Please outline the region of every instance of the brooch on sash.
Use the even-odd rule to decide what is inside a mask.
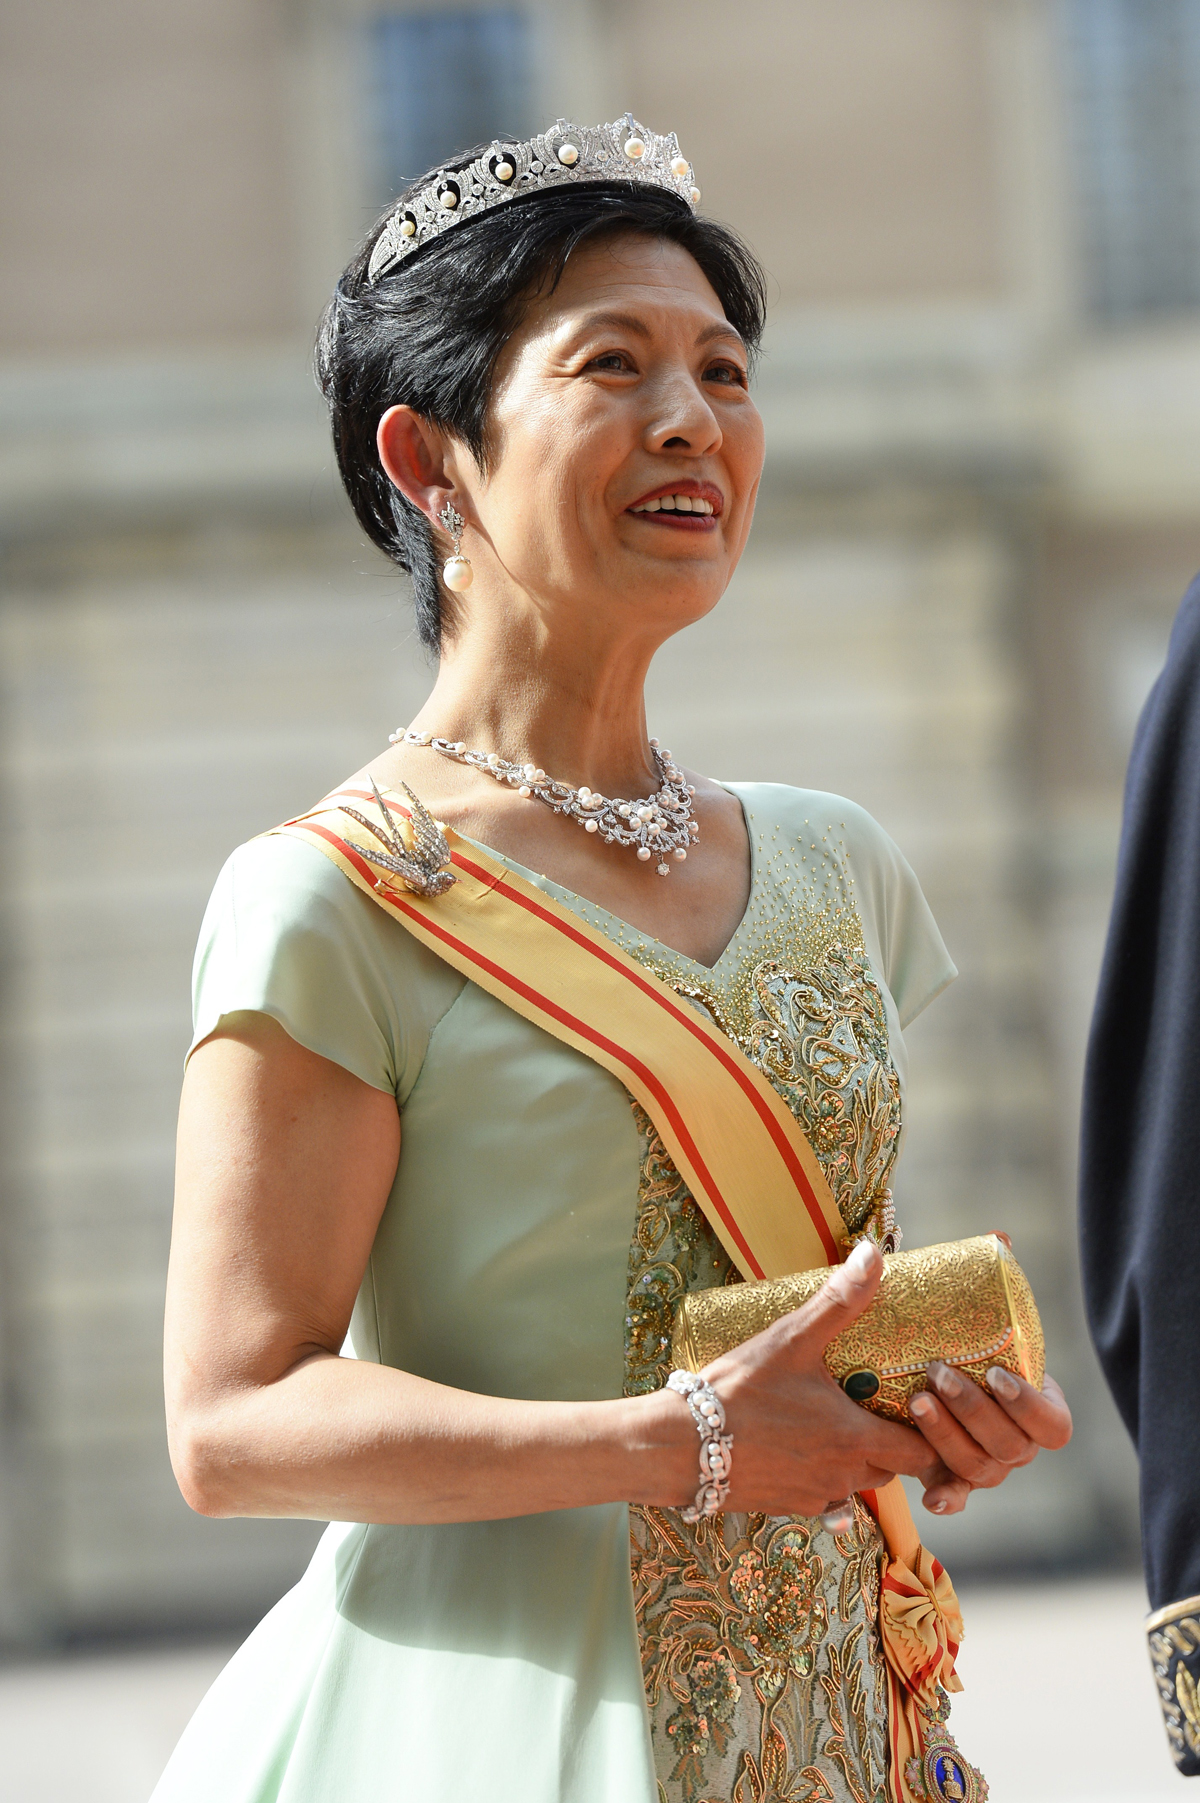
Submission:
[[[366,847],[357,847],[360,854],[372,863],[399,877],[408,889],[427,899],[447,892],[458,880],[448,867],[451,860],[450,848],[436,821],[406,783],[399,784],[410,802],[412,841],[411,848],[393,821],[381,794],[372,777],[371,783],[382,821],[382,828],[354,809],[341,804],[341,810],[371,834],[384,849],[379,851]]]

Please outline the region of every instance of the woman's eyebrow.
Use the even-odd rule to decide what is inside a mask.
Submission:
[[[575,329],[579,333],[586,333],[593,330],[606,327],[630,332],[643,338],[650,338],[651,329],[635,315],[614,311],[598,311],[586,315],[579,321]]]
[[[585,315],[578,323],[576,331],[581,334],[598,329],[607,328],[626,331],[645,339],[652,337],[652,329],[636,315],[615,311],[599,311]],[[695,341],[697,345],[704,345],[717,338],[728,338],[745,351],[745,343],[740,333],[727,321],[715,321],[699,332]]]
[[[712,324],[699,333],[696,341],[698,345],[706,344],[717,338],[725,338],[731,340],[744,351],[746,350],[745,342],[741,334],[728,321],[720,321]]]

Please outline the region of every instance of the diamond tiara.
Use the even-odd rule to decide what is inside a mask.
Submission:
[[[640,125],[628,112],[622,120],[594,127],[581,127],[561,119],[541,134],[521,143],[496,140],[482,155],[460,167],[443,167],[417,194],[406,196],[389,218],[373,248],[368,267],[368,282],[373,284],[447,230],[513,200],[553,187],[626,181],[667,190],[694,210],[701,197],[689,161],[680,151],[676,135],[659,136]]]

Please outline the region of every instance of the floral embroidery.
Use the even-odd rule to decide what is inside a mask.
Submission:
[[[883,1803],[886,1796],[886,1681],[877,1625],[883,1542],[872,1516],[857,1503],[854,1527],[837,1539],[814,1521],[725,1514],[688,1528],[674,1511],[631,1508],[631,1565],[660,1803]],[[889,1243],[894,1223],[889,1185],[900,1136],[902,1092],[889,1052],[885,1001],[867,959],[857,913],[827,859],[825,883],[806,905],[794,895],[750,927],[745,954],[725,982],[644,942],[626,948],[717,1023],[763,1070],[805,1128],[849,1229]],[[670,1334],[679,1300],[690,1290],[741,1281],[644,1113],[634,1105],[642,1147],[638,1211],[630,1254],[626,1316],[626,1394],[659,1389],[668,1374]]]
[[[885,1679],[875,1631],[882,1549],[875,1522],[859,1504],[852,1530],[836,1539],[814,1522],[725,1514],[688,1529],[675,1512],[640,1508],[631,1511],[632,1573],[645,1683],[661,1796],[672,1803],[883,1803],[885,1770]]]
[[[885,1678],[876,1629],[883,1545],[873,1517],[858,1504],[853,1531],[836,1539],[812,1521],[726,1514],[689,1528],[674,1511],[631,1507],[631,1569],[652,1735],[659,1767],[660,1803],[883,1803],[886,1750]],[[667,1375],[670,1331],[677,1302],[688,1290],[741,1280],[679,1175],[647,1116],[635,1105],[642,1150],[639,1211],[630,1257],[626,1329],[626,1394],[659,1388]]]
[[[729,1728],[742,1694],[733,1663],[727,1652],[719,1648],[694,1658],[687,1675],[687,1700],[666,1720],[665,1731],[678,1760],[672,1777],[684,1777],[685,1789],[695,1793],[703,1782],[703,1762],[710,1750],[722,1757],[727,1751],[730,1737]]]
[[[729,1589],[740,1613],[731,1624],[732,1639],[758,1669],[760,1687],[774,1694],[783,1688],[790,1673],[800,1677],[810,1677],[815,1664],[815,1650],[828,1628],[827,1610],[815,1591],[821,1575],[820,1562],[811,1556],[811,1533],[795,1525],[775,1530],[765,1548],[753,1542],[735,1558]]]
[[[883,999],[863,948],[834,943],[820,966],[801,974],[773,959],[759,964],[753,972],[754,1011],[745,1049],[778,1089],[807,1132],[850,1232],[895,1237],[890,1180],[898,1149],[902,1105],[899,1078],[889,1056],[887,1022]]]
[[[800,1121],[817,1155],[847,1227],[855,1235],[869,1234],[888,1250],[898,1244],[890,1182],[900,1143],[902,1096],[899,1076],[890,1056],[886,1004],[870,963],[846,871],[828,848],[820,856],[820,876],[810,887],[783,881],[786,865],[774,876],[772,859],[759,884],[758,899],[741,932],[741,955],[732,971],[713,970],[697,981],[697,967],[654,942],[628,942],[625,949],[715,1022],[761,1069]]]
[[[640,1173],[638,1214],[630,1253],[625,1338],[625,1394],[646,1394],[660,1389],[669,1374],[668,1352],[675,1313],[682,1296],[693,1289],[709,1288],[740,1280],[730,1258],[713,1233],[644,1111],[634,1102],[634,1114],[643,1147]]]

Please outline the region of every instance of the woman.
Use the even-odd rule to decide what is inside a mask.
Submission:
[[[157,1803],[352,1803],[358,1799],[571,1803],[984,1795],[976,1775],[947,1751],[902,1773],[878,1620],[883,1540],[860,1500],[818,1521],[832,1502],[913,1474],[941,1513],[1069,1434],[1062,1397],[1014,1382],[999,1402],[939,1367],[908,1428],[861,1411],[826,1376],[822,1346],[869,1303],[892,1232],[889,1182],[901,1128],[903,1026],[955,974],[913,875],[870,817],[835,796],[682,774],[646,734],[642,681],[657,646],[716,605],[746,545],[764,442],[748,382],[764,309],[761,271],[732,234],[696,216],[692,172],[675,145],[627,122],[493,147],[415,185],[380,223],[343,277],[322,328],[318,361],[344,481],[365,530],[411,575],[422,638],[441,655],[436,685],[414,723],[315,814],[234,853],[213,894],[198,953],[195,1038],[183,1094],[167,1337],[172,1456],[186,1498],[208,1515],[308,1516],[333,1522],[305,1577],[243,1646],[198,1713],[156,1792]],[[674,1390],[666,1385],[671,1317],[682,1291],[736,1280],[739,1239],[676,1117],[693,1102],[671,1063],[599,1026],[622,982],[632,1009],[658,1007],[680,1058],[714,1058],[759,1111],[817,1152],[798,1188],[832,1197],[837,1256],[860,1245],[814,1303]],[[695,1140],[716,1130],[693,1108]],[[930,1677],[930,1722],[945,1715]]]

